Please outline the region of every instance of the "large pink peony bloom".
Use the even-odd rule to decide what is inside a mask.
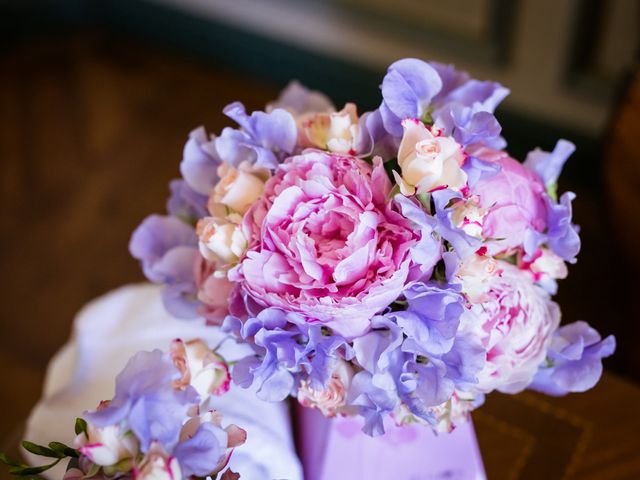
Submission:
[[[542,195],[545,191],[545,187],[539,177],[516,160],[510,157],[505,153],[483,148],[475,154],[483,160],[494,162],[500,166],[501,170],[496,174],[487,178],[481,179],[471,188],[470,193],[479,197],[480,207],[488,211],[483,223],[482,234],[485,238],[496,239],[490,246],[490,251],[495,254],[507,249],[522,246],[527,230],[543,231],[546,225],[546,207]]]
[[[501,262],[501,275],[495,277],[487,298],[471,307],[473,315],[465,319],[461,325],[461,330],[469,332],[481,340],[487,352],[486,364],[478,376],[478,390],[487,393],[495,389],[507,393],[516,393],[524,389],[532,380],[540,364],[544,361],[551,337],[560,323],[560,309],[544,290],[532,283],[529,273],[505,262]]]
[[[302,314],[308,322],[322,323],[348,338],[360,335],[368,330],[371,317],[385,308],[399,296],[407,279],[410,261],[408,253],[416,238],[407,219],[392,209],[388,200],[391,184],[379,159],[374,162],[374,167],[357,158],[307,149],[303,154],[288,159],[267,183],[263,196],[246,215],[244,227],[250,246],[236,273],[243,289],[264,307],[277,307]]]

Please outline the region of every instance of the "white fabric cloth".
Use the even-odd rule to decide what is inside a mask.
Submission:
[[[219,329],[205,326],[203,320],[183,321],[175,319],[166,313],[162,305],[159,287],[148,284],[141,284],[122,287],[91,302],[77,314],[71,339],[55,356],[48,366],[42,398],[32,411],[27,423],[25,438],[42,445],[55,440],[71,444],[74,437],[74,421],[83,411],[94,409],[100,400],[113,398],[115,377],[132,355],[141,350],[166,349],[174,338],[185,339],[202,338],[214,347],[226,337]],[[262,480],[284,478],[291,480],[302,480],[302,469],[294,450],[288,409],[286,403],[267,403],[257,399],[254,392],[232,386],[230,391],[218,399],[217,408],[223,413],[223,425],[234,423],[248,432],[247,443],[235,449],[229,466],[240,473],[243,480]],[[227,360],[238,359],[247,349],[229,340],[222,344],[221,351]],[[48,478],[61,479],[65,468],[60,464],[58,469],[50,471]]]

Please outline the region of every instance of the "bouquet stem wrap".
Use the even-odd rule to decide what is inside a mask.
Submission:
[[[342,417],[326,418],[317,409],[298,407],[295,412],[297,428],[298,447],[303,463],[305,480],[333,480],[340,478],[378,480],[394,478],[403,479],[421,479],[483,480],[487,478],[484,469],[472,422],[463,422],[451,434],[436,434],[428,427],[421,425],[396,426],[392,420],[385,421],[385,435],[371,437],[361,432],[363,420],[358,417]]]

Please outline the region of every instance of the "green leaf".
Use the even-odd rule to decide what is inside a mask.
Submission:
[[[63,458],[64,455],[49,448],[27,441],[22,441],[22,447],[26,450],[36,455],[47,457],[56,458]]]
[[[75,427],[75,431],[76,435],[81,435],[79,434],[84,433],[88,438],[87,431],[87,423],[84,419],[80,418],[76,418]]]
[[[37,475],[45,471],[50,469],[59,463],[61,459],[57,459],[57,460],[50,464],[36,467],[13,467],[9,469],[9,473],[13,475],[22,476],[26,476]]]
[[[79,456],[76,450],[60,442],[54,442],[49,442],[49,448],[56,452],[61,454],[66,457],[71,457],[75,458]]]
[[[554,182],[547,185],[547,192],[548,194],[553,200],[557,202],[558,200],[557,190],[558,188],[557,182]]]
[[[5,454],[1,452],[0,453],[0,462],[1,462],[7,465],[15,467],[22,466],[26,466],[26,465],[18,461],[13,459]]]

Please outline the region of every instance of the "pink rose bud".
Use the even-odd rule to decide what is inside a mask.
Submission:
[[[398,152],[398,161],[401,171],[401,176],[394,172],[395,177],[404,195],[412,195],[416,193],[426,193],[443,188],[448,188],[454,190],[460,190],[466,185],[467,175],[461,168],[466,159],[461,146],[451,137],[441,136],[431,130],[418,120],[407,119],[402,122],[404,133]]]
[[[210,202],[224,205],[230,209],[242,215],[256,202],[263,192],[265,181],[269,178],[269,174],[268,170],[256,167],[247,162],[243,162],[236,168],[226,163],[221,164],[218,168],[218,175],[220,179],[213,191]]]
[[[190,384],[204,400],[213,395],[217,396],[227,392],[230,386],[230,375],[227,365],[222,358],[210,350],[207,344],[200,340],[192,340],[187,342],[177,339],[171,343],[170,352],[172,360],[183,376],[176,383],[176,388],[183,388]]]

